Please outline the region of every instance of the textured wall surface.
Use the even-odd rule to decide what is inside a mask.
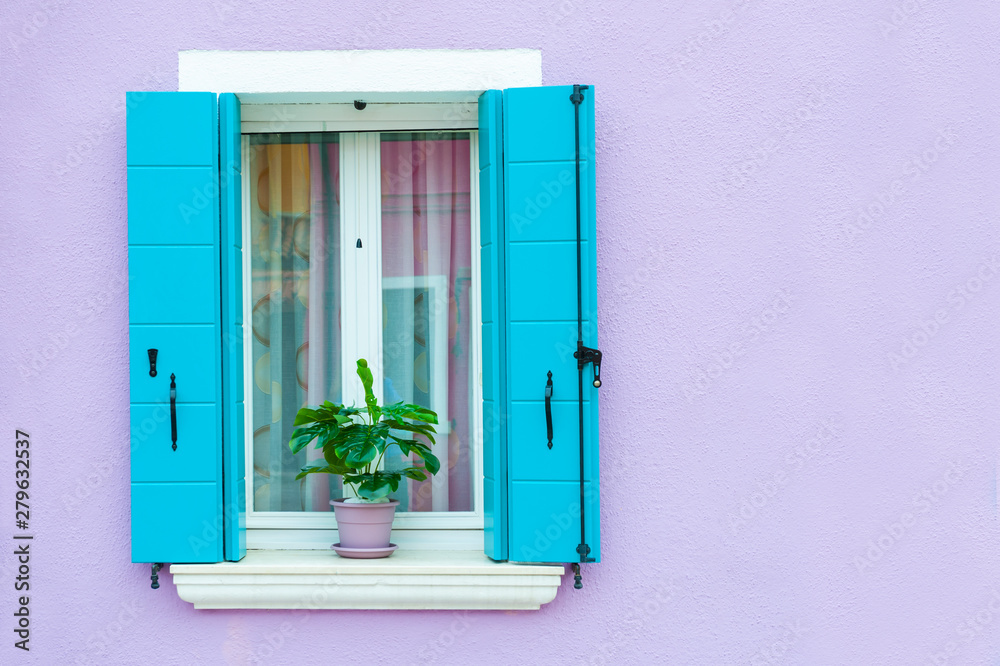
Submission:
[[[13,545],[0,547],[0,663],[245,663],[255,654],[276,665],[342,657],[357,661],[375,644],[379,661],[462,663],[879,664],[994,664],[1000,654],[1000,540],[996,496],[1000,385],[997,320],[1000,313],[1000,189],[997,185],[1000,13],[995,2],[724,0],[684,3],[587,1],[474,3],[187,0],[122,4],[26,0],[0,8],[0,184],[0,433],[4,544],[12,544],[14,428],[32,435],[32,651],[13,649]],[[597,91],[600,334],[606,362],[602,404],[603,564],[590,567],[581,592],[568,579],[556,600],[538,612],[202,612],[177,599],[170,582],[151,592],[146,566],[129,564],[128,408],[124,90],[176,90],[179,49],[541,48],[545,84],[592,83]]]

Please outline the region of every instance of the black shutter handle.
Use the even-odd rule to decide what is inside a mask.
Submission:
[[[150,348],[147,352],[149,363],[149,377],[156,377],[157,375],[156,364],[158,352],[158,349]]]
[[[547,445],[550,450],[553,445],[553,430],[551,406],[551,401],[553,390],[552,373],[550,370],[547,374],[548,379],[545,388],[545,407],[547,431],[547,437],[548,441]]]
[[[177,447],[177,431],[176,408],[176,390],[175,375],[171,373],[170,392],[170,406],[171,430],[172,450],[176,451]]]

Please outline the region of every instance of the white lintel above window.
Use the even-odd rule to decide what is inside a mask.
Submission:
[[[353,103],[360,91],[365,93],[365,102],[474,102],[483,90],[542,85],[541,51],[537,49],[469,50],[445,49],[393,50],[255,51],[224,51],[202,50],[179,51],[178,58],[178,91],[236,92],[244,104],[277,103]]]

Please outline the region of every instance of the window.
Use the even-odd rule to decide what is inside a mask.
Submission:
[[[341,487],[339,477],[318,474],[296,481],[298,469],[322,454],[310,447],[293,456],[288,447],[295,413],[301,406],[325,401],[363,404],[363,392],[355,373],[355,359],[366,358],[374,370],[379,401],[417,403],[437,411],[440,422],[435,450],[443,470],[426,482],[407,481],[391,496],[399,502],[395,530],[421,529],[479,530],[483,527],[478,252],[478,176],[475,110],[470,104],[367,105],[361,112],[351,104],[243,106],[244,321],[251,322],[244,330],[249,545],[327,548],[332,517],[328,501],[352,492]],[[404,464],[397,452],[383,463],[390,469]],[[422,537],[433,544],[434,533]]]
[[[599,561],[598,393],[597,340],[594,92],[583,86],[541,87],[540,52],[193,52],[180,55],[181,89],[250,91],[129,93],[127,100],[132,561],[170,564],[181,597],[205,608],[298,608],[319,584],[337,592],[316,603],[327,608],[535,608],[554,597],[562,566],[513,563]],[[394,524],[399,553],[378,563],[345,562],[328,554],[333,514],[314,511],[338,489],[284,483],[300,463],[280,458],[287,450],[279,422],[318,392],[359,401],[348,364],[361,355],[375,362],[384,396],[409,396],[446,412],[448,474],[427,490],[406,487],[407,509]],[[572,350],[594,361],[593,383],[585,378]],[[366,90],[367,109],[355,109],[352,90]],[[428,164],[448,155],[431,180]],[[279,483],[254,479],[259,466]]]

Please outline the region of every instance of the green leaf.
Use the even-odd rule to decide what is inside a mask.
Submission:
[[[344,482],[351,484],[355,484],[362,483],[373,475],[367,474],[344,474]]]
[[[416,405],[397,402],[382,408],[384,414],[388,415],[388,419],[397,420],[408,419],[419,422],[422,424],[438,424],[437,414],[434,411],[427,408]]]
[[[350,442],[339,442],[332,446],[334,453],[337,457],[346,459],[347,456],[353,448],[356,448],[357,444]]]
[[[394,441],[394,442],[400,449],[403,455],[407,457],[410,455],[410,442],[413,442],[415,440],[408,440],[399,438],[394,436],[390,436]]]
[[[417,405],[409,404],[402,405],[405,410],[401,417],[421,421],[432,424],[438,424],[437,414],[432,410]]]
[[[302,425],[320,420],[320,415],[316,410],[306,407],[302,407],[297,413],[293,423],[294,426]]]
[[[297,453],[316,437],[318,433],[317,428],[301,428],[293,430],[289,445],[292,453]]]
[[[305,467],[295,476],[296,480],[302,479],[309,474],[318,473],[341,474],[341,472],[327,465],[317,464],[319,465],[314,465]]]
[[[365,401],[368,408],[369,415],[373,424],[378,422],[380,418],[380,411],[378,407],[376,398],[373,391],[373,385],[374,381],[372,373],[365,359],[358,359],[357,364],[357,373],[363,384],[365,391]]]
[[[336,455],[333,447],[324,447],[323,452],[324,454],[324,458],[330,467],[338,470],[332,473],[345,474],[351,471],[352,467],[342,458]]]
[[[416,424],[395,420],[387,420],[382,422],[392,429],[420,434],[429,439],[432,443],[435,442],[434,436],[435,430],[431,425]]]
[[[348,451],[355,447],[359,447],[367,443],[370,438],[369,426],[361,424],[352,424],[352,425],[341,428],[336,437],[331,440],[331,444],[336,448],[337,455],[341,457],[346,457]]]
[[[368,499],[376,499],[387,496],[391,489],[390,481],[382,475],[372,475],[371,477],[362,482],[358,489],[358,494],[362,497]]]
[[[422,468],[414,467],[402,469],[402,474],[411,479],[419,481],[423,481],[427,480],[428,476]]]
[[[437,457],[432,454],[428,452],[426,455],[422,456],[426,468],[432,475],[437,474],[440,469],[440,463]]]
[[[378,453],[376,447],[367,443],[364,447],[355,448],[350,451],[345,458],[346,463],[353,467],[362,467],[374,460]]]
[[[430,455],[431,455],[431,449],[424,443],[413,440],[410,444],[411,451],[419,457],[423,459]]]

